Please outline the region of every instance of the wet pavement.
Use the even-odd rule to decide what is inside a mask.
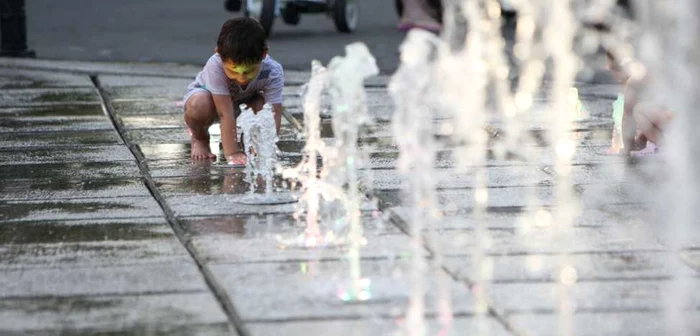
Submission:
[[[407,226],[413,216],[402,200],[402,178],[395,169],[398,156],[389,124],[393,107],[386,89],[388,78],[382,75],[368,81],[369,110],[378,122],[366,128],[359,144],[370,151],[368,164],[359,172],[367,195],[360,208],[367,241],[360,252],[363,277],[370,279],[371,300],[346,304],[338,295],[348,288],[349,268],[345,247],[310,248],[284,247],[279,243],[304,233],[293,204],[264,206],[242,205],[234,201],[248,190],[241,171],[220,161],[192,164],[179,101],[185,87],[198,68],[168,64],[108,64],[77,62],[0,59],[0,319],[0,334],[231,335],[391,335],[402,327],[410,293],[411,254]],[[517,155],[489,159],[486,257],[494,266],[486,292],[489,306],[485,325],[491,335],[555,335],[558,321],[556,299],[558,256],[564,252],[578,274],[570,296],[577,308],[572,322],[577,335],[663,335],[663,297],[675,271],[667,261],[677,258],[689,280],[687,316],[700,315],[700,233],[689,232],[679,253],[670,249],[661,229],[650,224],[650,206],[642,196],[645,169],[628,165],[622,158],[603,155],[609,144],[610,105],[616,97],[616,85],[581,85],[578,90],[589,115],[570,130],[578,148],[572,162],[571,179],[583,208],[573,227],[555,240],[546,225],[523,230],[521,212],[531,210],[533,194],[544,209],[556,207],[554,157],[545,137],[532,150],[540,159],[534,162],[519,160]],[[466,335],[476,330],[473,251],[478,223],[472,215],[476,166],[465,167],[465,173],[454,173],[455,157],[447,142],[435,162],[441,218],[439,232],[425,232],[425,258],[430,259],[435,251],[442,251],[445,259],[426,273],[428,322],[437,335],[438,293],[435,289],[436,274],[444,276],[453,302],[455,335]],[[279,145],[281,165],[291,167],[301,160],[303,143],[285,121]],[[298,92],[309,74],[289,71],[285,107],[303,123]],[[330,116],[325,114],[321,135],[331,138]],[[690,318],[694,332],[700,332],[699,320]],[[275,186],[285,188],[285,181],[278,179]]]

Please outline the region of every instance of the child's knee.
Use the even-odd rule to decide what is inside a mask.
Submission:
[[[212,97],[209,93],[205,92],[199,92],[191,97],[186,104],[185,115],[187,119],[198,122],[205,123],[214,120],[216,112]]]

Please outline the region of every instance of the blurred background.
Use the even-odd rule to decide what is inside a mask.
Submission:
[[[35,50],[38,58],[103,61],[172,62],[191,64],[203,64],[213,52],[221,24],[229,18],[243,14],[226,12],[223,0],[176,0],[160,1],[126,0],[109,1],[81,0],[26,0],[26,10],[29,48]],[[300,24],[296,26],[285,25],[281,18],[277,18],[269,42],[271,55],[289,70],[309,70],[311,59],[321,60],[325,65],[331,57],[344,53],[344,45],[360,40],[366,43],[376,58],[382,73],[390,74],[398,67],[398,46],[405,35],[396,29],[398,19],[393,0],[358,0],[360,12],[358,29],[352,34],[337,33],[332,19],[322,14],[302,14]]]

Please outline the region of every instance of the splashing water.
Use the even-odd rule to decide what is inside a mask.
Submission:
[[[361,43],[353,43],[345,47],[346,55],[334,57],[329,63],[328,68],[330,76],[329,89],[333,104],[332,126],[336,141],[334,154],[324,157],[324,179],[333,185],[344,186],[345,191],[344,195],[324,195],[328,200],[335,199],[341,200],[344,206],[345,216],[349,222],[349,247],[348,258],[350,265],[350,276],[349,297],[353,300],[361,300],[368,297],[367,292],[366,280],[362,278],[360,266],[360,247],[366,243],[363,233],[361,218],[361,203],[364,197],[359,191],[358,185],[359,181],[357,173],[358,169],[363,163],[364,159],[358,149],[359,130],[361,125],[369,123],[371,119],[367,110],[364,83],[366,79],[379,73],[376,61],[365,44]]]
[[[276,144],[278,140],[274,118],[274,114],[270,105],[266,103],[261,110],[257,113],[244,105],[240,106],[242,112],[237,119],[237,125],[241,128],[243,136],[244,150],[247,156],[245,171],[245,181],[251,185],[248,195],[240,198],[237,202],[248,204],[271,204],[288,203],[296,201],[290,194],[273,193],[274,189],[273,182],[277,160],[277,148]],[[261,195],[255,193],[256,187],[260,184],[264,184],[264,191]]]
[[[430,33],[413,29],[401,46],[401,65],[389,84],[389,91],[395,101],[396,109],[392,123],[393,131],[400,153],[396,167],[408,181],[408,188],[405,193],[411,210],[410,218],[411,252],[412,259],[411,290],[409,305],[406,318],[406,331],[408,335],[422,336],[427,334],[424,303],[426,291],[425,279],[427,266],[423,251],[423,228],[435,228],[436,221],[440,216],[436,201],[435,190],[437,186],[433,167],[437,152],[437,146],[434,139],[434,115],[430,112],[435,103],[429,99],[436,93],[430,90],[430,84],[434,79],[434,70],[431,57],[440,41]],[[448,294],[446,304],[438,306],[446,308],[441,312],[440,320],[447,331],[452,317]],[[439,253],[435,253],[434,258],[438,264],[442,262]],[[446,290],[447,286],[438,286],[439,291]]]

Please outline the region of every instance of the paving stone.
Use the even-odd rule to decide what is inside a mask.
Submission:
[[[61,199],[86,199],[118,197],[150,196],[150,192],[146,187],[143,181],[139,179],[115,179],[83,180],[75,178],[62,179],[50,178],[32,179],[24,180],[0,181],[0,200],[38,200]]]
[[[408,306],[410,286],[408,262],[403,260],[364,260],[361,265],[363,277],[369,279],[372,299],[365,303],[345,303],[339,297],[349,281],[349,267],[347,262],[325,261],[310,263],[272,263],[256,264],[210,265],[212,272],[231,297],[244,321],[275,321],[291,319],[319,319],[361,317],[398,317],[404,314]],[[468,290],[460,284],[446,279],[449,284],[445,290],[451,293],[453,304],[453,311],[457,314],[473,313],[473,303]],[[436,292],[433,271],[426,281],[426,313],[436,314]]]
[[[35,164],[43,163],[43,164],[70,163],[74,162],[79,163],[105,161],[133,161],[134,157],[126,146],[114,145],[116,146],[84,146],[77,148],[72,148],[68,149],[64,148],[49,149],[45,148],[15,149],[4,149],[0,150],[0,165]]]
[[[31,148],[64,147],[73,147],[103,145],[114,145],[123,144],[122,140],[117,132],[112,129],[107,131],[84,131],[62,132],[47,132],[35,133],[37,132],[21,133],[16,132],[8,133],[0,133],[0,148]]]
[[[348,244],[313,247],[308,248],[299,245],[299,241],[304,234],[304,228],[290,215],[262,215],[190,218],[180,220],[191,238],[191,244],[198,254],[210,261],[221,263],[238,263],[332,259],[340,260],[347,257]],[[363,258],[396,258],[409,254],[410,239],[383,218],[379,213],[363,213],[362,221],[366,243],[362,247],[360,253]],[[347,232],[347,223],[321,222],[322,235],[333,232],[335,237],[343,238]],[[289,241],[295,241],[294,245],[289,245]]]
[[[21,298],[51,296],[97,295],[116,295],[179,292],[200,292],[209,290],[196,265],[178,262],[170,263],[118,266],[94,267],[95,266],[15,269],[4,270],[0,275],[0,297],[7,298]]]
[[[138,87],[151,86],[166,87],[182,91],[184,92],[188,84],[190,84],[194,79],[194,75],[192,79],[180,78],[172,78],[151,76],[123,75],[100,75],[99,79],[101,86],[110,89],[124,87]]]
[[[183,114],[154,114],[152,115],[138,115],[120,116],[119,119],[124,127],[127,129],[153,129],[157,128],[170,129],[185,129],[186,125],[185,124]]]
[[[0,121],[0,133],[29,132],[52,132],[63,131],[67,132],[84,131],[109,130],[114,130],[111,121],[107,118],[103,116],[82,116],[60,117],[55,116],[49,117],[14,117],[4,116]]]
[[[132,129],[126,131],[125,140],[130,143],[141,144],[157,144],[190,143],[190,136],[184,128],[170,128],[164,129]]]
[[[111,105],[115,111],[117,116],[134,116],[145,115],[168,114],[183,116],[184,110],[184,106],[178,106],[177,101],[165,100],[145,100],[141,101],[110,101]]]
[[[163,217],[151,217],[149,218],[114,219],[62,220],[4,222],[0,225],[0,245],[5,244],[49,244],[91,242],[140,240],[169,238],[174,234]]]
[[[153,76],[173,77],[178,78],[194,76],[201,70],[201,66],[179,64],[162,62],[163,63],[145,62],[118,62],[110,63],[106,62],[88,61],[46,60],[12,58],[4,58],[0,67],[13,69],[18,67],[31,69],[77,73],[93,74],[97,73],[102,74]]]
[[[228,168],[229,172],[222,172],[217,176],[212,176],[204,173],[185,177],[165,178],[155,178],[156,185],[160,193],[166,197],[185,196],[199,195],[203,194],[212,195],[218,195],[222,194],[233,195],[240,195],[247,194],[250,190],[250,184],[245,180],[246,176],[242,168]],[[291,187],[288,182],[278,177],[274,179],[272,184],[273,192],[288,192]],[[260,185],[256,185],[256,191],[262,193],[264,187]]]
[[[112,218],[138,218],[163,216],[162,210],[152,197],[118,197],[116,198],[79,199],[29,201],[31,200],[17,201],[0,201],[0,222],[8,221],[51,220],[66,220]]]
[[[14,179],[32,179],[36,180],[44,178],[48,176],[59,180],[76,179],[85,180],[106,179],[135,178],[141,175],[136,163],[132,161],[114,161],[110,162],[77,162],[73,163],[31,164],[0,165],[0,175],[6,181]]]
[[[53,71],[41,71],[24,69],[0,68],[0,89],[36,88],[54,88],[77,87],[93,87],[93,83],[87,75],[77,75]]]
[[[573,329],[576,335],[581,336],[613,335],[626,336],[649,336],[668,335],[665,323],[665,318],[662,312],[601,312],[599,313],[578,313],[573,316]],[[559,324],[559,315],[541,314],[516,314],[508,317],[507,321],[522,335],[552,336],[561,334],[560,330],[553,327]],[[690,327],[688,336],[700,333],[700,324],[694,312],[690,312],[684,319]]]
[[[34,105],[52,105],[58,103],[77,103],[81,102],[96,103],[100,102],[99,96],[97,92],[94,88],[56,88],[52,89],[7,89],[0,91],[0,106],[4,106],[8,107],[13,106],[18,107]]]
[[[580,215],[574,221],[574,226],[589,227],[632,225],[642,224],[649,214],[649,209],[642,205],[620,204],[611,204],[598,207],[585,207]],[[525,207],[513,207],[511,208],[491,208],[485,215],[485,220],[481,223],[485,223],[488,228],[497,229],[521,229],[525,224],[521,221],[526,218],[529,212],[538,210]],[[471,210],[444,211],[439,222],[439,229],[473,229],[481,222],[471,214]],[[398,216],[398,221],[406,221],[412,216],[410,207],[400,206],[386,210],[391,216]]]
[[[64,104],[56,104],[49,106],[10,107],[0,107],[0,116],[27,117],[79,117],[92,116],[97,117],[101,116],[104,117],[105,115],[101,105],[98,101],[93,103],[85,104],[72,104],[68,103]]]
[[[122,296],[89,296],[55,297],[23,299],[3,299],[0,303],[0,320],[13,322],[0,325],[0,334],[7,335],[20,334],[25,335],[42,334],[104,334],[108,333],[142,335],[237,335],[234,329],[229,327],[226,317],[219,304],[211,294],[205,293],[161,294]]]
[[[515,166],[513,167],[490,167],[486,168],[488,181],[487,182],[490,187],[500,187],[530,185],[537,185],[550,177],[540,169],[530,166]],[[359,176],[364,180],[375,190],[385,190],[400,189],[407,183],[406,178],[399,172],[395,170],[379,169],[365,170],[359,172]],[[455,189],[472,188],[476,187],[476,179],[473,171],[465,173],[456,173],[450,169],[436,169],[430,177],[436,184],[437,188],[446,189]]]
[[[488,208],[505,208],[522,207],[533,205],[533,200],[530,195],[531,193],[537,200],[536,204],[547,206],[553,204],[553,187],[549,186],[531,186],[527,187],[488,188]],[[439,207],[439,211],[462,211],[474,208],[474,189],[447,189],[436,192],[436,203]],[[403,197],[401,191],[387,190],[374,192],[374,194],[385,202],[384,207],[391,207],[403,204]]]
[[[295,321],[275,323],[246,323],[247,328],[256,336],[285,336],[310,335],[359,336],[375,335],[390,336],[399,336],[405,325],[405,320],[394,320],[374,318],[372,319],[350,320]],[[478,323],[475,319],[467,317],[455,317],[450,330],[441,328],[437,321],[427,318],[428,335],[478,335]],[[510,335],[501,324],[491,318],[486,318],[485,327],[488,335],[499,336]]]
[[[4,271],[15,269],[25,269],[67,267],[93,267],[106,266],[110,267],[121,266],[127,267],[141,265],[163,264],[165,263],[187,265],[193,264],[192,258],[177,240],[172,233],[169,238],[142,240],[88,242],[80,243],[28,244],[8,244],[0,246],[0,255],[2,259],[0,267]],[[161,229],[170,229],[166,227]]]
[[[569,297],[577,312],[590,311],[630,311],[659,310],[663,308],[663,299],[673,282],[668,280],[625,280],[623,281],[581,282],[570,287],[570,293]],[[508,284],[490,284],[488,290],[493,301],[493,305],[498,313],[504,315],[519,312],[554,312],[559,305],[558,288],[556,283],[512,283]],[[686,294],[691,309],[700,310],[700,279],[694,277]]]
[[[221,194],[223,195],[205,195],[183,196],[175,196],[166,198],[168,204],[173,210],[178,217],[207,216],[258,214],[262,213],[269,214],[294,213],[296,210],[296,203],[277,205],[252,205],[240,204],[235,201],[242,196]],[[362,203],[360,207],[362,211],[372,211],[377,208],[373,203],[366,199]]]
[[[485,245],[486,252],[493,255],[510,254],[535,254],[544,253],[548,254],[565,253],[580,253],[626,251],[661,251],[666,249],[654,238],[646,226],[626,226],[620,228],[610,227],[590,228],[576,227],[568,229],[561,229],[559,233],[553,227],[534,228],[518,233],[508,230],[487,230],[486,237],[481,239],[481,243]],[[447,255],[468,255],[472,253],[478,241],[474,230],[444,230],[434,234],[437,238],[432,238],[427,242],[431,245],[438,246]]]
[[[170,86],[130,86],[108,87],[105,88],[108,98],[112,101],[136,101],[151,100],[155,99],[175,102],[177,101],[181,101],[186,91],[187,84],[180,87]]]
[[[612,280],[619,280],[660,279],[670,277],[673,273],[668,261],[674,256],[670,253],[660,252],[602,252],[587,254],[573,254],[566,257],[568,264],[574,267],[579,281]],[[543,281],[557,281],[556,272],[559,268],[559,256],[531,254],[533,255],[499,256],[487,257],[486,263],[491,264],[493,272],[490,276],[493,282],[520,282]],[[449,257],[445,259],[445,263],[451,272],[460,278],[471,281],[474,273],[472,258],[468,257]],[[692,274],[689,269],[684,271],[688,274]]]

